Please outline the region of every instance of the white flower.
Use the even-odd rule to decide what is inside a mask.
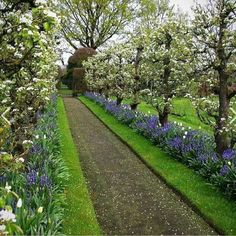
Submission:
[[[0,155],[5,155],[9,153],[6,152],[0,152]]]
[[[30,30],[28,30],[28,35],[33,35],[33,32]]]
[[[20,21],[22,23],[28,23],[29,20],[24,16],[21,16]]]
[[[4,225],[0,225],[0,232],[4,232],[6,228],[6,226]]]
[[[43,207],[39,207],[37,211],[38,213],[42,213],[43,211]]]
[[[23,207],[22,206],[22,199],[20,197],[18,201],[17,200],[17,205],[15,205],[19,208]]]
[[[1,210],[0,213],[0,220],[3,221],[9,221],[16,222],[16,218],[15,214],[12,213],[12,212],[5,210]]]
[[[22,158],[19,158],[19,162],[20,160],[23,164],[25,160],[23,159],[25,158],[20,157]]]
[[[39,135],[36,135],[35,138],[38,139],[39,139]]]
[[[28,91],[33,90],[35,89],[32,87],[28,87],[26,90]]]
[[[228,161],[228,165],[231,165],[231,163],[232,162]]]
[[[7,182],[5,188],[9,194],[9,192],[10,192],[12,187],[8,185],[8,184]]]
[[[35,3],[35,4],[40,5],[46,5],[47,4],[47,0],[36,0]]]
[[[49,10],[44,10],[44,14],[45,14],[50,17],[55,18],[57,18],[57,14],[56,13]]]
[[[183,133],[186,135],[189,133],[186,131]]]
[[[184,139],[187,137],[184,135],[183,138]]]
[[[28,107],[29,112],[30,111],[34,109],[32,107]]]
[[[21,143],[24,144],[32,144],[34,143],[30,140],[25,140]]]

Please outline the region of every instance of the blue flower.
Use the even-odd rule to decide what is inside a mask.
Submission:
[[[207,160],[207,159],[206,155],[199,155],[198,158],[201,163],[205,163]]]
[[[29,185],[35,185],[37,181],[37,172],[34,170],[30,170],[30,171],[27,175],[27,181]]]
[[[171,140],[168,142],[169,146],[175,149],[179,149],[182,145],[182,141],[183,141],[181,137],[177,136],[178,137],[175,137]]]
[[[223,176],[227,175],[229,173],[230,169],[228,165],[224,165],[221,169],[220,171],[220,175]]]
[[[41,187],[50,187],[51,185],[51,181],[48,176],[44,175],[43,175],[41,176],[40,177],[40,183]]]
[[[236,152],[232,149],[228,149],[224,151],[222,156],[224,160],[230,160],[236,157]]]

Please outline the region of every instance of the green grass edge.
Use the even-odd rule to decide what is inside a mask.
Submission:
[[[68,183],[66,190],[66,207],[65,218],[63,222],[63,233],[67,235],[101,235],[102,232],[98,223],[94,209],[90,198],[83,173],[80,165],[78,153],[71,134],[64,105],[62,98],[58,97],[57,109],[58,113],[58,124],[60,132],[61,154],[64,161],[68,169],[70,177]]]
[[[100,106],[94,102],[83,96],[79,97],[79,100],[85,105],[108,127],[122,140],[130,146],[139,156],[148,167],[158,175],[162,177],[163,180],[177,192],[181,194],[188,203],[210,224],[221,234],[234,235],[236,234],[236,203],[226,197],[215,189],[212,188],[204,179],[189,168],[171,157],[142,136],[137,134],[130,128],[120,123],[116,118],[109,114]]]

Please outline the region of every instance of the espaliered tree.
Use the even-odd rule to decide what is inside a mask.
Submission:
[[[184,85],[187,79],[188,63],[188,59],[190,56],[190,51],[186,43],[188,36],[189,38],[188,27],[182,22],[178,21],[172,17],[168,17],[158,28],[151,33],[149,38],[150,40],[149,44],[145,53],[146,61],[146,65],[148,69],[147,80],[147,84],[149,85],[148,100],[157,110],[162,127],[166,125],[168,121],[168,117],[171,111],[172,99],[180,94],[182,95],[182,91],[186,89]]]
[[[122,101],[126,96],[127,98],[128,82],[129,80],[132,75],[128,72],[132,66],[131,64],[132,52],[129,47],[129,45],[120,44],[116,44],[116,45],[110,48],[109,52],[111,56],[110,67],[108,78],[110,82],[110,91],[111,95],[115,96],[117,105],[120,105]]]
[[[97,92],[101,94],[104,94],[107,98],[109,95],[110,84],[109,82],[110,64],[109,62],[111,57],[107,50],[99,53],[92,57],[88,58],[88,60],[83,62],[83,66],[84,66],[86,72],[85,76],[85,80],[90,91]]]
[[[131,105],[131,110],[136,110],[138,105],[140,104],[140,93],[142,89],[142,81],[141,72],[142,62],[141,62],[143,58],[142,57],[143,52],[144,48],[143,43],[142,44],[141,42],[137,44],[135,48],[135,57],[133,62],[134,68],[134,72],[133,79],[131,79],[131,82],[132,86],[130,94],[131,96],[131,102],[130,107]]]
[[[195,18],[193,22],[193,27],[192,31],[193,35],[193,47],[192,45],[195,69],[196,81],[197,86],[199,86],[204,78],[206,79],[209,86],[209,94],[204,97],[192,96],[193,100],[198,112],[200,119],[214,128],[214,134],[216,146],[216,149],[219,155],[222,155],[225,150],[232,148],[235,144],[235,137],[236,129],[235,125],[231,120],[233,117],[233,105],[235,104],[236,86],[236,82],[235,78],[236,70],[235,62],[236,42],[235,26],[236,22],[236,2],[232,0],[214,0],[216,1],[211,1],[205,6],[197,5],[195,9]]]

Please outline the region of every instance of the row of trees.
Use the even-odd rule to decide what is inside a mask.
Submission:
[[[232,0],[212,0],[205,6],[197,5],[194,10],[195,14],[194,19],[189,23],[183,15],[174,14],[172,8],[162,8],[162,12],[153,17],[143,14],[148,20],[143,19],[146,24],[139,26],[127,41],[107,48],[84,63],[87,71],[86,79],[91,90],[101,92],[106,96],[116,96],[118,106],[125,97],[132,100],[131,109],[136,109],[141,100],[144,99],[155,107],[159,115],[160,123],[164,126],[168,121],[168,116],[171,111],[173,98],[177,96],[187,96],[193,101],[198,115],[201,120],[214,128],[214,133],[217,151],[221,156],[223,151],[229,148],[233,148],[235,144],[236,126],[233,121],[233,105],[235,104],[236,86],[236,36],[235,32],[236,16],[236,3]],[[156,27],[150,30],[152,26]]]

